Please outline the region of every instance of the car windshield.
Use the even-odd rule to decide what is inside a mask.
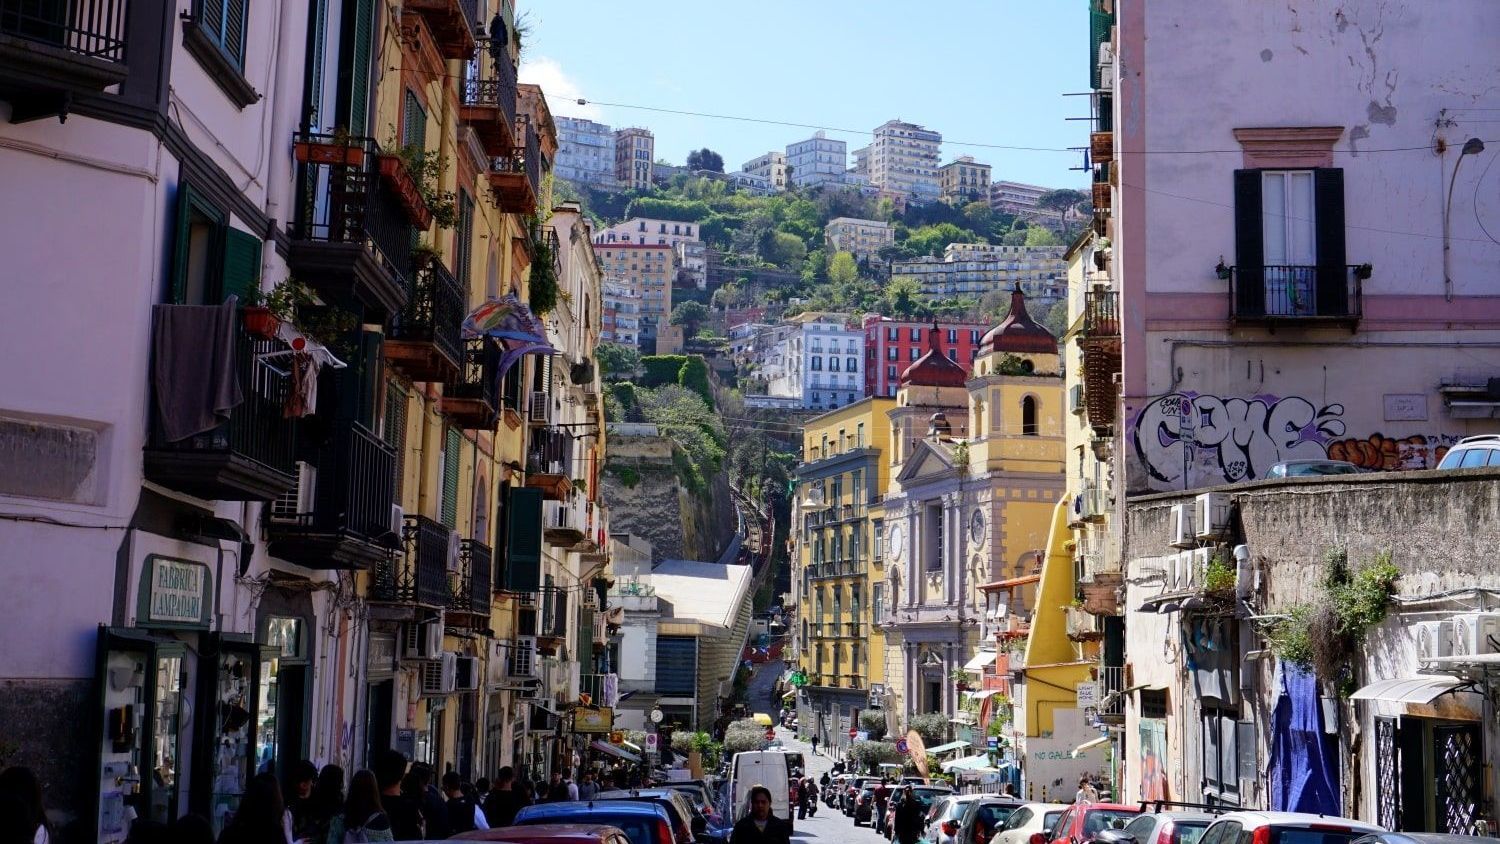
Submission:
[[[1085,838],[1091,839],[1104,829],[1118,828],[1115,822],[1119,821],[1120,828],[1132,818],[1136,816],[1136,811],[1097,809],[1086,812],[1083,831]]]
[[[1354,839],[1363,836],[1365,831],[1318,829],[1287,827],[1275,828],[1273,844],[1348,844]]]
[[[1358,472],[1357,467],[1351,465],[1329,462],[1331,463],[1315,463],[1289,464],[1286,468],[1286,474],[1292,477],[1354,474]]]
[[[1055,826],[1062,814],[1061,810],[1053,812],[1046,812],[1043,816],[1042,824],[1041,825],[1043,829],[1050,830]]]

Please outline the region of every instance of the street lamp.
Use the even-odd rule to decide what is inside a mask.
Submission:
[[[1450,260],[1451,240],[1450,236],[1451,220],[1451,206],[1457,175],[1465,157],[1482,153],[1486,147],[1481,139],[1475,137],[1467,140],[1461,149],[1451,177],[1445,204],[1445,211],[1443,219],[1443,268],[1445,288],[1445,299],[1450,302],[1453,297],[1453,289],[1450,271]]]

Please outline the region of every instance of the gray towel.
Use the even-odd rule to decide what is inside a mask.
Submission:
[[[236,369],[238,326],[237,300],[232,297],[221,306],[156,305],[153,309],[153,376],[160,432],[168,442],[176,442],[210,430],[228,421],[232,410],[242,402],[243,397]]]

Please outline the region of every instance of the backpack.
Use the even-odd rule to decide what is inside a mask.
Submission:
[[[368,844],[372,839],[370,838],[366,828],[370,822],[384,813],[376,812],[366,819],[365,823],[358,827],[350,829],[344,831],[342,844]]]

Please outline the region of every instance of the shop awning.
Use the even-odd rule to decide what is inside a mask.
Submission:
[[[956,741],[925,749],[928,755],[938,754],[971,747],[972,745],[966,741]]]
[[[962,666],[965,671],[979,671],[995,662],[997,657],[997,652],[993,651],[981,651]]]
[[[981,701],[1000,693],[1000,690],[992,689],[987,690],[975,691],[967,691],[963,693],[969,699]]]
[[[1110,739],[1108,735],[1103,735],[1083,743],[1073,749],[1071,753],[1072,758],[1076,758],[1081,755],[1086,751],[1090,749],[1107,743]]]
[[[998,770],[991,764],[988,754],[981,754],[962,758],[941,764],[942,772]]]
[[[1350,695],[1352,700],[1385,701],[1402,704],[1427,704],[1463,685],[1463,681],[1455,677],[1434,675],[1421,675],[1409,677],[1380,680],[1368,684]]]
[[[597,740],[591,742],[591,748],[601,752],[629,762],[636,763],[641,762],[640,757],[605,741]]]

